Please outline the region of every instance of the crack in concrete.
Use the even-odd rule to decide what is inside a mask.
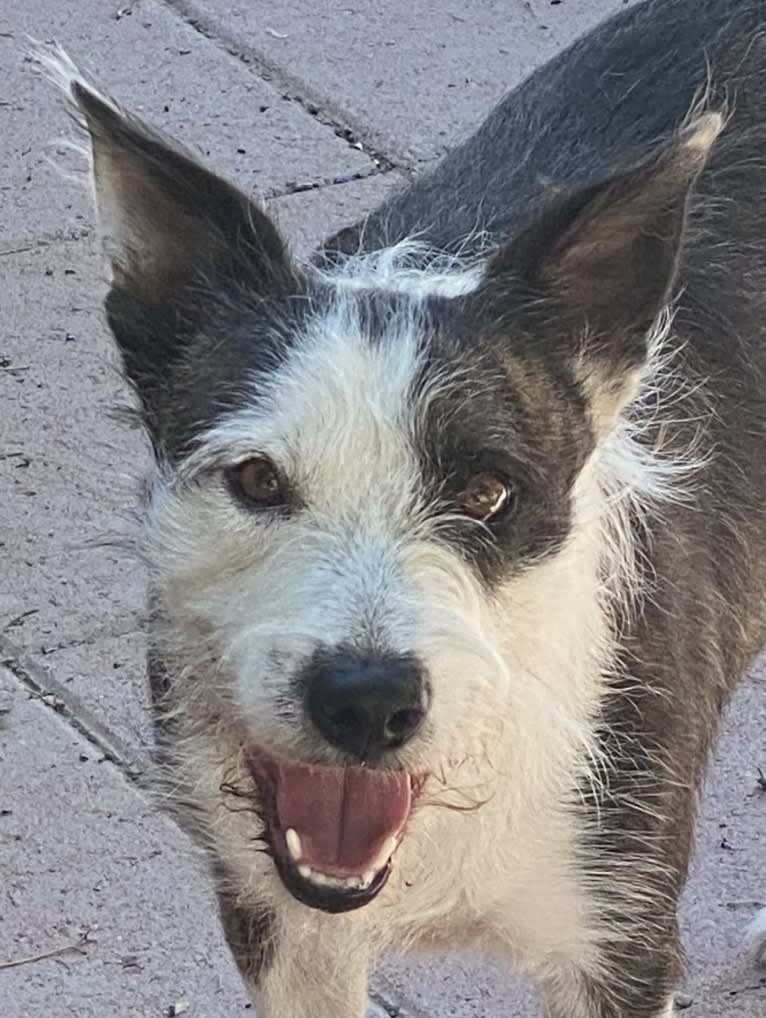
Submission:
[[[408,1005],[394,1003],[380,988],[369,990],[369,1000],[389,1018],[427,1018],[419,1011],[415,1011]]]
[[[401,171],[394,169],[375,168],[368,172],[360,171],[354,173],[344,174],[312,181],[289,182],[282,188],[278,188],[261,192],[261,196],[264,201],[271,201],[297,194],[311,192],[329,188],[345,186],[362,181],[388,176]]]
[[[0,250],[0,257],[9,257],[48,248],[61,244],[66,245],[80,242],[89,238],[93,231],[90,227],[74,227],[73,228],[59,231],[44,232],[38,235],[4,238],[7,246]]]
[[[371,159],[377,168],[385,172],[396,168],[410,177],[416,169],[402,153],[382,151],[367,139],[364,126],[356,123],[354,117],[346,112],[332,107],[328,100],[303,81],[286,73],[283,68],[254,47],[244,44],[224,30],[215,18],[210,17],[196,7],[192,0],[158,0],[175,13],[192,29],[221,48],[257,73],[258,77],[273,87],[283,98],[296,104],[311,118],[322,125],[333,129],[336,136]]]
[[[35,697],[61,717],[78,733],[101,752],[104,758],[112,763],[133,783],[138,784],[146,771],[146,766],[121,739],[100,722],[85,705],[80,698],[27,656],[23,650],[0,634],[0,663]]]
[[[82,637],[65,640],[50,646],[42,645],[39,652],[42,657],[48,658],[65,651],[82,647],[91,646],[103,640],[116,639],[143,634],[145,630],[144,625],[145,620],[142,615],[137,613],[126,627],[122,628],[117,627],[111,628],[96,629]]]

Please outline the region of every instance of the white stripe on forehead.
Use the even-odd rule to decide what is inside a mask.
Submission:
[[[422,414],[427,394],[413,405],[413,385],[422,369],[423,331],[422,303],[415,299],[398,301],[382,336],[369,337],[360,322],[358,294],[340,288],[328,312],[309,319],[281,365],[272,372],[255,377],[256,400],[222,419],[203,437],[199,451],[186,462],[187,470],[223,456],[230,462],[258,451],[270,456],[296,481],[335,499],[352,487],[370,488],[396,476],[400,494],[417,484],[418,467],[412,443],[418,415]]]
[[[314,267],[310,270],[331,285],[356,290],[382,289],[417,297],[437,296],[454,297],[470,293],[479,286],[486,266],[488,240],[476,235],[465,239],[465,246],[478,252],[468,258],[436,251],[414,239],[406,239],[390,247],[343,258],[326,270]]]
[[[480,255],[467,258],[440,254],[413,240],[406,240],[387,249],[345,257],[330,268],[310,267],[309,272],[337,295],[329,310],[309,321],[302,335],[294,337],[288,358],[272,373],[254,376],[257,401],[224,417],[202,437],[199,448],[181,467],[181,473],[191,472],[225,457],[227,463],[258,451],[271,455],[288,469],[319,470],[329,458],[366,466],[377,477],[387,469],[400,469],[412,459],[410,441],[431,397],[446,380],[434,376],[420,389],[416,406],[411,391],[422,364],[422,302],[431,296],[453,297],[470,292],[480,283],[484,262]],[[371,340],[360,324],[358,298],[377,290],[400,295],[399,314],[392,317],[381,340]]]

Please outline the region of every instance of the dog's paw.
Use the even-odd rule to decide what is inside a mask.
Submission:
[[[748,952],[754,964],[766,967],[766,908],[762,908],[756,915],[748,927],[746,935],[748,947]]]

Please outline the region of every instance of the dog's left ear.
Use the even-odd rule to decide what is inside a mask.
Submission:
[[[590,396],[599,403],[599,414],[607,424],[635,394],[639,370],[646,360],[649,334],[659,314],[671,298],[680,254],[690,191],[722,126],[722,116],[711,112],[700,117],[645,162],[630,171],[558,201],[490,262],[482,289],[490,296],[494,288],[500,301],[509,299],[515,308],[526,307],[532,319],[537,314],[543,331],[552,337],[560,353],[562,343],[578,360],[579,370],[586,378]]]

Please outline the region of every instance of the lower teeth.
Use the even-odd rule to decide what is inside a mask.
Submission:
[[[347,877],[339,877],[312,870],[309,866],[301,865],[298,869],[301,877],[318,886],[344,890],[362,890],[368,888],[373,882],[375,875],[375,871],[369,871],[363,875]]]
[[[288,829],[285,838],[288,850],[301,878],[318,886],[344,890],[364,890],[370,887],[378,874],[386,867],[398,844],[398,838],[392,837],[387,839],[370,869],[362,874],[344,877],[327,874],[317,870],[313,870],[308,864],[299,862],[301,848],[300,835],[293,829]]]

